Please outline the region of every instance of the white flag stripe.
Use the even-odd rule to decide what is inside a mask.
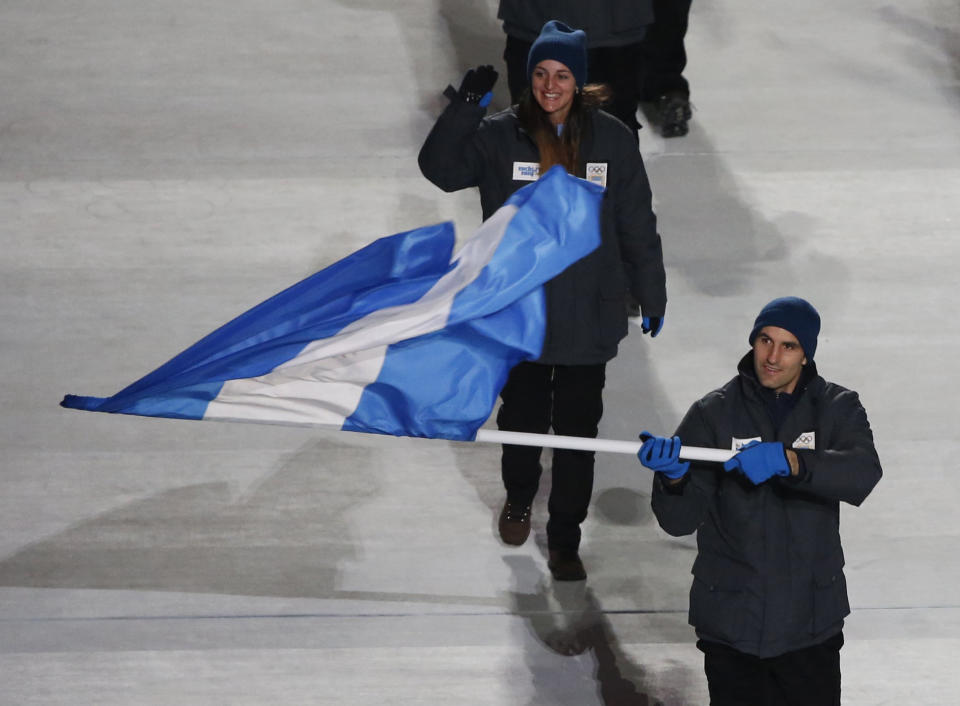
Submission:
[[[379,347],[319,360],[312,359],[296,365],[285,365],[261,377],[226,381],[216,398],[208,404],[204,419],[224,421],[256,421],[268,417],[281,424],[307,424],[339,427],[355,410],[366,386],[377,379],[384,361],[388,346]],[[281,399],[282,405],[270,405],[272,399]],[[271,406],[265,415],[264,404]]]
[[[330,425],[339,427],[355,410],[366,386],[377,379],[386,355],[387,343],[411,338],[442,329],[446,325],[454,298],[465,287],[475,280],[494,255],[516,210],[515,206],[509,205],[499,210],[479,228],[454,259],[455,266],[418,300],[410,304],[380,309],[356,321],[335,335],[309,344],[296,356],[262,377],[227,381],[215,399],[210,402],[203,419],[231,421],[255,420],[263,416],[264,397],[284,399],[284,405],[273,408],[271,413],[277,423]]]
[[[511,204],[503,207],[480,226],[475,236],[468,241],[454,260],[456,267],[446,274],[418,301],[405,305],[377,310],[354,322],[335,335],[309,344],[297,356],[278,367],[280,369],[412,338],[445,328],[454,297],[476,278],[488,263],[499,245],[517,208]]]

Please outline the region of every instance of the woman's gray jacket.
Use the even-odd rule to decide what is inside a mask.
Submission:
[[[776,478],[755,486],[740,474],[725,472],[720,464],[694,463],[680,492],[667,487],[658,473],[655,478],[651,504],[661,527],[674,537],[697,532],[698,554],[692,569],[693,577],[688,618],[701,639],[722,643],[749,654],[766,658],[819,643],[838,633],[849,610],[839,526],[841,501],[858,507],[883,475],[867,417],[856,393],[820,378],[813,363],[801,378],[802,393],[776,435],[764,396],[774,394],[756,381],[751,351],[740,363],[738,376],[692,405],[677,430],[683,445],[730,449],[749,440],[778,441],[798,452],[804,470],[798,478]]]
[[[602,209],[602,243],[598,248],[546,284],[547,328],[540,363],[576,365],[605,363],[616,356],[619,341],[627,334],[626,294],[628,287],[646,316],[663,316],[667,302],[661,242],[651,204],[652,197],[643,162],[633,137],[622,123],[602,111],[589,112],[581,147],[580,176],[585,176],[587,167],[606,170],[606,189]],[[530,182],[515,179],[515,164],[537,164],[540,160],[535,142],[521,127],[513,108],[485,118],[483,108],[460,100],[452,89],[446,91],[451,101],[437,121],[419,153],[419,165],[426,178],[446,192],[478,186],[484,220],[494,213],[512,193]]]

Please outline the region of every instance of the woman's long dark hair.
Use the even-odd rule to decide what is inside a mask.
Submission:
[[[554,125],[550,122],[548,114],[540,107],[529,88],[523,94],[518,104],[517,113],[521,127],[534,139],[539,153],[541,175],[556,164],[562,165],[568,173],[582,178],[579,162],[580,146],[589,118],[587,113],[599,107],[609,99],[611,94],[609,88],[604,84],[588,84],[575,93],[562,133],[558,136]]]

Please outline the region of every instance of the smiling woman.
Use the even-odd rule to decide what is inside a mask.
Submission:
[[[568,116],[576,90],[576,83],[572,73],[568,67],[560,62],[548,59],[538,63],[533,72],[531,80],[531,90],[536,101],[543,111],[547,113],[552,124],[556,126],[562,126]]]
[[[556,20],[546,23],[537,39],[531,45],[527,63],[528,86],[521,96],[516,109],[521,126],[535,140],[540,158],[539,163],[541,174],[556,164],[562,164],[569,173],[586,176],[578,172],[587,113],[595,113],[610,97],[609,87],[601,84],[587,84],[587,40],[583,31],[572,29]],[[602,185],[607,186],[605,178]]]
[[[547,22],[530,50],[527,63],[527,88],[518,105],[486,118],[485,111],[497,74],[490,65],[468,71],[458,91],[451,86],[445,93],[451,101],[425,141],[418,158],[423,175],[446,192],[478,186],[485,220],[515,191],[559,164],[569,173],[605,187],[601,217],[601,245],[545,284],[547,325],[540,357],[514,366],[501,393],[502,404],[496,420],[501,431],[543,434],[552,429],[559,436],[596,438],[602,413],[606,363],[617,354],[619,341],[627,334],[627,290],[642,306],[645,332],[655,336],[662,325],[666,302],[663,258],[647,175],[633,135],[623,123],[599,109],[602,92],[585,84],[587,73],[586,34],[557,21]],[[593,451],[557,449],[553,455],[549,519],[546,528],[550,570],[556,580],[583,580],[587,575],[579,556],[580,525],[586,517],[592,489],[594,464]],[[505,443],[500,466],[507,496],[498,523],[500,537],[505,544],[521,545],[529,538],[532,505],[541,476],[541,448]]]

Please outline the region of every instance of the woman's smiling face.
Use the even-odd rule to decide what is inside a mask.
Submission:
[[[577,87],[575,79],[569,68],[563,63],[548,59],[538,63],[531,74],[531,90],[536,101],[548,115],[551,122],[555,125],[564,123],[570,110]]]

